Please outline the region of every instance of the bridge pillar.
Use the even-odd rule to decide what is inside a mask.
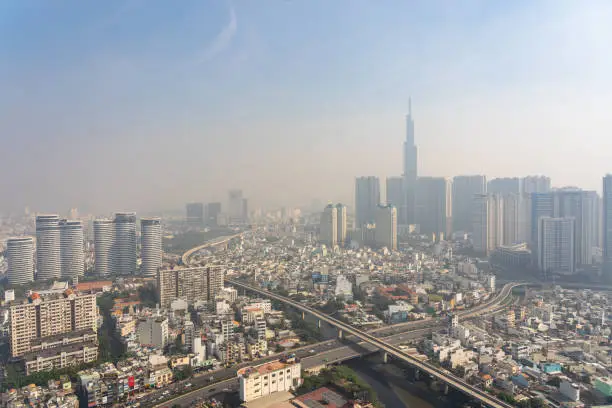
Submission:
[[[305,317],[305,313],[306,312],[302,311],[302,318],[304,321]]]
[[[420,378],[420,371],[417,369],[415,369],[415,373],[414,376],[416,381],[418,381]]]
[[[448,395],[449,390],[449,386],[450,385],[446,384],[444,386],[444,395]]]
[[[343,338],[343,331],[340,329],[338,329],[338,338],[341,339]]]
[[[317,321],[317,326],[320,330],[321,328],[321,321],[319,318]]]
[[[382,359],[382,360],[384,364],[388,363],[388,354],[387,352],[383,352]]]

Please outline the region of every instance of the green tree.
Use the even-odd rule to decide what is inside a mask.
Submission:
[[[183,336],[179,335],[175,338],[174,348],[175,346],[175,352],[178,353],[182,353],[183,351],[183,346],[182,337]]]
[[[158,292],[156,286],[152,284],[148,284],[138,288],[138,297],[140,301],[143,306],[151,308],[155,308],[159,302]]]
[[[454,371],[455,371],[456,375],[463,378],[464,377],[466,372],[465,367],[464,367],[460,365],[456,367]]]
[[[112,315],[112,309],[114,305],[114,300],[112,294],[107,293],[97,298],[97,303],[103,319],[103,322],[98,332],[99,348],[99,359],[103,361],[111,361],[116,362],[124,356],[125,352],[125,346],[116,327],[115,321]]]
[[[512,395],[501,392],[498,394],[498,398],[503,401],[511,404],[515,404],[515,400],[513,396]]]

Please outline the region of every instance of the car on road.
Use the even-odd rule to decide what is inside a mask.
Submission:
[[[191,387],[193,385],[190,383],[186,383],[185,386],[187,388]]]
[[[309,353],[315,353],[315,351],[316,350],[313,349],[309,350]]]
[[[210,388],[208,392],[210,393],[215,391],[216,389],[215,388],[211,388],[211,390]]]

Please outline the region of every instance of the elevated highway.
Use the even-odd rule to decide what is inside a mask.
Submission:
[[[219,237],[211,240],[203,244],[190,249],[183,254],[181,258],[182,263],[186,266],[189,265],[189,262],[192,255],[204,249],[215,247],[228,244],[228,242],[243,235],[245,232],[241,232],[233,235]]]
[[[452,374],[448,371],[419,360],[413,356],[406,353],[401,349],[362,330],[353,327],[318,310],[277,294],[237,280],[226,278],[226,282],[234,286],[244,289],[262,296],[282,302],[304,313],[310,314],[321,321],[338,328],[340,338],[345,334],[351,335],[364,342],[373,346],[396,359],[406,362],[418,370],[437,378],[449,386],[458,390],[492,408],[511,408],[512,405],[498,399],[489,393],[467,383],[462,379]],[[522,285],[521,283],[505,285],[501,293],[509,293],[514,287]],[[464,317],[469,317],[475,313],[486,311],[487,306],[479,311],[469,311]]]
[[[162,403],[155,402],[155,398],[142,402],[142,406],[168,407],[177,404],[183,406],[187,406],[197,398],[208,398],[225,389],[236,390],[238,386],[237,370],[246,366],[261,364],[267,361],[278,359],[278,355],[267,358],[240,364],[216,373],[211,373],[189,380],[198,388]],[[375,347],[363,342],[357,344],[347,345],[343,344],[337,340],[330,340],[292,350],[301,360],[302,368],[307,369],[323,365],[338,363],[359,357],[377,351]],[[415,329],[408,333],[399,333],[384,337],[385,341],[394,344],[400,344],[410,340],[418,339],[428,335],[432,332],[431,328]],[[210,384],[207,380],[211,375],[215,375],[215,382]]]

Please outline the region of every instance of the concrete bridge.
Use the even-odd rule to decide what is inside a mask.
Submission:
[[[259,295],[282,302],[304,313],[308,313],[318,319],[319,323],[322,321],[338,329],[338,338],[348,334],[381,350],[385,359],[389,356],[405,362],[414,367],[418,371],[431,375],[451,387],[458,390],[492,408],[512,408],[512,405],[501,400],[483,390],[465,382],[462,378],[457,377],[447,370],[434,366],[428,362],[423,362],[408,354],[399,348],[362,330],[353,327],[320,311],[295,301],[291,299],[237,280],[225,278],[227,283]],[[478,313],[486,313],[488,309],[494,307],[495,302],[490,302],[479,309],[467,311],[463,317],[468,319]],[[514,287],[522,285],[522,283],[506,284],[496,298],[506,296],[511,292]]]

